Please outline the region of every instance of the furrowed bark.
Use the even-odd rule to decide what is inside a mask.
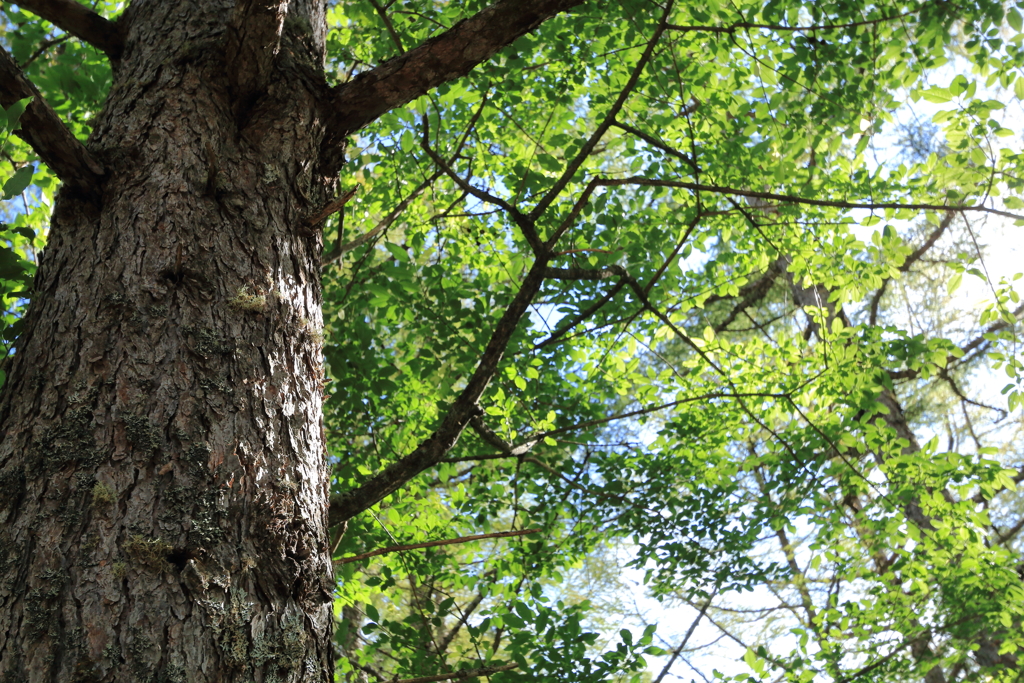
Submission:
[[[327,543],[328,468],[322,428],[320,237],[304,220],[337,194],[337,179],[317,173],[319,91],[308,75],[323,64],[324,2],[292,0],[298,19],[282,41],[282,54],[266,84],[266,105],[252,111],[244,131],[237,128],[223,48],[234,2],[219,0],[133,3],[123,57],[88,144],[109,170],[96,198],[61,191],[55,203],[48,245],[37,275],[32,304],[0,401],[0,679],[44,683],[56,681],[325,682],[332,679],[332,571]]]
[[[280,51],[283,27],[289,4],[289,0],[238,0],[230,23],[226,53],[226,62],[232,87],[236,116],[244,114],[264,89],[271,74],[274,62]]]
[[[39,156],[65,184],[80,190],[90,191],[96,189],[104,173],[104,167],[91,156],[88,150],[68,129],[30,81],[22,73],[9,53],[0,46],[0,105],[7,107],[22,99],[29,97],[34,98],[20,118],[20,129],[15,133],[27,142]]]
[[[117,23],[108,20],[87,7],[74,0],[19,0],[18,6],[50,22],[62,30],[99,49],[112,59],[119,59],[123,49],[123,38],[120,27]]]
[[[441,84],[464,76],[475,66],[488,59],[501,49],[535,28],[548,18],[582,4],[586,0],[500,0],[472,17],[462,21],[435,38],[358,76],[350,82],[333,89],[331,97],[325,108],[329,135],[325,140],[325,152],[340,149],[347,135],[358,130],[388,111],[409,102]]]

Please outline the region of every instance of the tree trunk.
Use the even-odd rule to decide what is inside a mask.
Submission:
[[[305,220],[332,196],[336,163],[319,163],[324,32],[323,2],[292,0],[272,74],[246,52],[231,53],[235,1],[133,2],[122,24],[129,27],[108,102],[96,121],[89,149],[108,171],[99,195],[61,191],[54,210],[49,245],[39,271],[33,305],[0,405],[0,681],[310,681],[330,679],[332,569],[326,545],[328,478],[321,414],[320,235]],[[265,78],[264,95],[251,96],[251,79]]]

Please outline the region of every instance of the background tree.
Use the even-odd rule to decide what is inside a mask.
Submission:
[[[768,585],[792,612],[797,646],[768,638],[746,654],[754,675],[796,679],[1016,677],[1022,608],[1012,489],[1021,460],[1011,447],[994,458],[987,440],[951,438],[947,453],[915,431],[934,424],[947,389],[968,412],[948,433],[970,433],[970,373],[992,362],[1009,375],[1008,411],[1018,410],[1015,291],[992,281],[992,306],[954,330],[940,301],[924,326],[895,312],[894,287],[981,270],[981,220],[1021,220],[1015,132],[986,88],[1022,94],[1019,11],[996,3],[587,3],[559,0],[484,3],[144,2],[88,8],[66,0],[7,3],[0,93],[12,139],[6,198],[24,193],[0,263],[10,306],[0,454],[0,674],[11,680],[442,680],[459,677],[581,681],[641,675],[654,630],[602,640],[601,625],[563,584],[570,571],[609,542],[625,544],[655,595],[692,602],[711,621],[735,593]],[[875,164],[864,154],[906,97],[937,103],[944,145],[899,164]],[[27,317],[18,314],[46,232]],[[973,72],[937,72],[954,52]],[[865,244],[851,228],[882,228]]]

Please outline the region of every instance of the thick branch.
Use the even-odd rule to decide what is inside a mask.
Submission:
[[[500,0],[474,16],[460,22],[444,33],[334,89],[327,107],[327,121],[330,134],[325,143],[326,151],[340,147],[345,137],[375,120],[384,113],[409,102],[438,86],[466,75],[473,68],[521,36],[531,31],[548,18],[581,4],[585,0]]]
[[[104,52],[110,59],[118,59],[123,49],[123,35],[118,24],[110,21],[75,0],[19,0],[18,6],[48,21],[67,33],[72,35]]]
[[[27,97],[33,98],[20,119],[21,129],[15,133],[26,141],[63,182],[80,189],[88,190],[96,188],[105,170],[89,153],[81,142],[73,135],[43,98],[34,85],[23,76],[10,54],[0,47],[0,105],[7,107]]]

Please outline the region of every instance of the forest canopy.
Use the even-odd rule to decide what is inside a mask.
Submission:
[[[351,130],[335,198],[307,226],[322,233],[322,326],[303,317],[295,329],[322,344],[325,433],[329,463],[335,677],[344,681],[430,681],[482,676],[494,681],[714,680],[927,681],[1018,681],[1024,617],[1022,397],[1019,274],[996,274],[993,259],[1023,244],[1024,3],[938,1],[618,0],[572,3],[468,72]],[[1,262],[4,350],[14,359],[60,180],[19,131],[30,97],[6,104]],[[23,7],[4,2],[0,44],[74,136],[85,144],[115,80],[106,52]],[[326,86],[338,88],[412,52],[486,9],[487,2],[340,0],[327,7]],[[240,288],[231,306],[258,314],[280,291]],[[626,605],[631,576],[661,608],[646,611]],[[99,0],[90,7],[114,20],[128,4]]]

